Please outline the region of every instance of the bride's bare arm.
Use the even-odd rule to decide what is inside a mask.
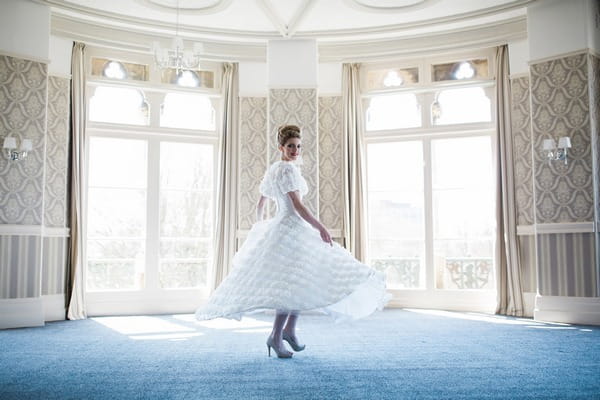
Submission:
[[[256,219],[257,221],[261,221],[263,218],[263,216],[264,206],[267,199],[265,196],[261,196],[258,202],[256,212]]]
[[[295,209],[301,217],[305,220],[316,229],[320,232],[321,237],[323,241],[332,245],[332,241],[331,236],[323,224],[311,214],[311,213],[304,205],[299,195],[298,191],[288,193],[291,199]]]

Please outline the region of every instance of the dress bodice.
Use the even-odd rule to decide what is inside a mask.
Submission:
[[[271,165],[265,174],[260,186],[260,190],[261,194],[272,199],[277,203],[278,215],[295,214],[295,209],[288,193],[294,191],[298,191],[301,197],[305,195],[308,191],[307,183],[302,176],[299,168],[291,162],[283,161],[278,161]]]

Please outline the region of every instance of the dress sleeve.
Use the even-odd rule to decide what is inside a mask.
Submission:
[[[302,178],[298,169],[294,166],[290,164],[282,164],[281,168],[278,173],[276,179],[276,183],[277,187],[282,194],[286,194],[290,192],[297,191],[303,191]]]

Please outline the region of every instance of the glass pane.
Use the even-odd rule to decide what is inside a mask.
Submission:
[[[491,141],[490,137],[474,137],[470,138],[442,139],[432,141],[433,221],[435,279],[437,289],[494,289],[493,266],[493,237],[495,230],[495,202],[493,182]],[[455,157],[463,152],[470,157]]]
[[[370,265],[386,274],[388,284],[390,288],[419,288],[424,286],[425,262],[423,168],[422,142],[418,141],[369,144],[367,148],[368,163],[367,167],[368,183],[368,220]]]
[[[214,174],[213,157],[214,146],[209,145],[186,143],[164,142],[161,145],[160,184],[160,268],[159,275],[161,288],[175,288],[205,286],[207,282],[208,267],[212,258],[213,178]]]
[[[413,68],[391,69],[371,70],[367,72],[367,90],[373,90],[397,87],[418,83],[419,79],[418,72],[418,67]]]
[[[123,290],[136,290],[142,288],[144,279],[143,265],[131,260],[120,261],[114,260],[93,260],[89,259],[88,264],[86,278],[88,291]]]
[[[175,261],[161,262],[159,274],[160,284],[161,288],[169,289],[180,288],[189,288],[206,286],[208,281],[208,263],[206,260],[192,261],[186,260],[188,261]]]
[[[437,94],[437,99],[432,105],[432,116],[434,125],[443,125],[463,123],[486,122],[491,121],[491,103],[483,88],[479,87],[451,89],[442,91]]]
[[[420,127],[422,123],[420,107],[415,94],[409,93],[404,94],[388,95],[378,96],[371,98],[369,106],[366,112],[366,128],[368,131],[405,128]]]
[[[89,148],[89,187],[138,188],[145,188],[147,184],[147,145],[146,141],[125,139],[91,137]]]
[[[465,187],[477,188],[478,187],[493,188],[492,171],[492,153],[491,138],[487,136],[446,139],[440,139],[432,141],[432,151],[433,185],[434,189]],[[469,156],[467,157],[460,157],[461,153]]]
[[[116,79],[127,79],[143,81],[149,81],[149,69],[148,65],[138,64],[125,62],[103,58],[92,58],[92,70],[91,74],[95,76],[101,76],[105,78]]]
[[[210,145],[192,144],[188,143],[164,142],[161,145],[161,158],[160,181],[161,189],[179,189],[202,190],[212,190],[213,180],[214,147]]]
[[[211,131],[215,130],[215,111],[208,97],[203,95],[175,93],[170,93],[165,96],[164,102],[161,107],[160,124],[161,127],[188,129],[208,130]]]
[[[139,90],[127,88],[105,87],[97,87],[89,102],[89,121],[115,123],[134,125],[149,125],[149,108],[148,104],[145,100],[143,92]]]
[[[487,59],[478,59],[474,60],[471,60],[455,62],[433,65],[432,76],[432,81],[457,80],[468,79],[487,78],[489,74],[488,62]]]
[[[185,70],[178,74],[176,69],[165,68],[161,70],[161,83],[175,84],[180,86],[206,88],[214,88],[214,72],[210,71],[197,71]]]

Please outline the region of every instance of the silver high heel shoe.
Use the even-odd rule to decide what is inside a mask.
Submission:
[[[272,337],[269,337],[266,343],[268,349],[268,353],[269,357],[271,356],[270,351],[272,347],[273,349],[277,355],[278,358],[291,358],[293,354],[284,349],[278,349],[278,348],[274,346],[274,342]]]
[[[306,346],[304,345],[300,345],[288,335],[284,332],[283,332],[282,336],[283,340],[287,341],[294,351],[299,352],[304,350]]]

